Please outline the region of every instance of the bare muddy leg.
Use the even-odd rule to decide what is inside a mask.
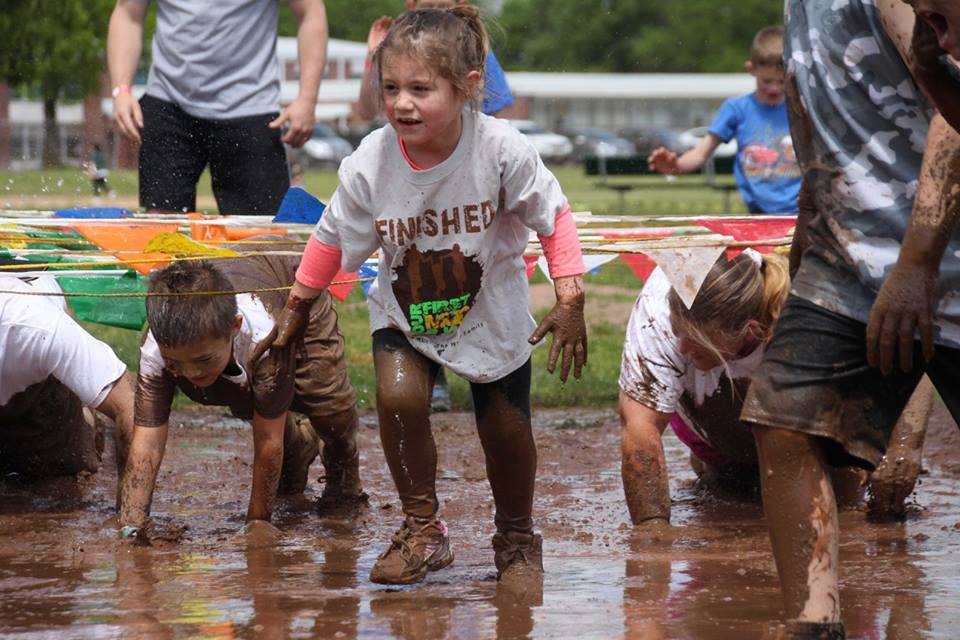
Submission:
[[[924,376],[915,390],[895,427],[890,439],[886,454],[870,478],[870,495],[869,512],[871,517],[877,519],[902,518],[905,514],[905,500],[912,493],[921,469],[923,443],[933,402],[934,388],[928,377]]]
[[[496,506],[496,526],[500,533],[511,531],[527,534],[533,531],[532,510],[537,460],[537,453],[532,431],[529,395],[531,375],[530,361],[502,379],[490,384],[471,384],[479,435],[485,456],[487,473]]]
[[[430,426],[430,394],[437,365],[415,350],[399,331],[381,330],[374,334],[374,357],[377,385],[377,407],[382,447],[405,514],[421,518],[429,518],[435,514],[438,506],[435,489],[437,458],[436,447]]]
[[[763,502],[782,590],[787,617],[795,622],[836,623],[840,620],[838,585],[838,519],[835,497],[820,446],[810,435],[755,424],[754,431],[758,449]]]

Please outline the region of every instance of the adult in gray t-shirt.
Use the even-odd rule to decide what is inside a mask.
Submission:
[[[288,0],[299,22],[298,39],[300,71],[299,96],[281,110],[280,80],[276,49],[279,0],[157,0],[157,29],[152,44],[152,60],[145,96],[138,103],[129,92],[141,53],[144,21],[150,0],[118,0],[111,17],[108,41],[108,59],[113,87],[115,124],[122,134],[140,144],[140,198],[142,207],[154,210],[194,210],[197,178],[209,166],[220,213],[274,213],[289,184],[283,142],[299,148],[312,136],[317,95],[325,64],[327,35],[325,7],[322,0]]]
[[[843,638],[838,583],[838,525],[835,496],[830,487],[828,468],[853,465],[872,471],[884,456],[894,425],[925,372],[956,419],[960,414],[960,236],[953,231],[957,207],[948,190],[960,182],[960,136],[931,111],[907,65],[914,16],[908,4],[873,0],[787,0],[785,52],[792,138],[804,173],[797,232],[791,258],[801,257],[792,290],[745,399],[742,420],[753,425],[761,467],[762,495],[788,616],[787,637]]]

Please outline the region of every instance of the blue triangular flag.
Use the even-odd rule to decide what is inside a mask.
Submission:
[[[290,187],[282,201],[273,222],[316,224],[319,220],[325,208],[324,203],[300,187]]]

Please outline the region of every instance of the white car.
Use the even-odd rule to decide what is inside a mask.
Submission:
[[[339,136],[328,126],[321,124],[316,124],[312,137],[303,145],[302,150],[308,164],[333,168],[337,168],[342,160],[353,152],[353,147],[347,140]]]
[[[702,141],[707,135],[710,127],[702,126],[689,129],[679,134],[678,139],[678,145],[683,152],[694,147]],[[737,143],[735,139],[732,139],[726,143],[722,143],[717,147],[714,156],[723,158],[732,157],[737,154]]]
[[[573,145],[568,137],[548,131],[532,120],[509,120],[508,122],[528,138],[544,161],[562,162],[568,160],[573,151]]]

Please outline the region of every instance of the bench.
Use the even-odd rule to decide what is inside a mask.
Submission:
[[[626,194],[637,189],[689,189],[690,183],[677,183],[668,181],[653,183],[608,182],[609,176],[642,176],[663,175],[649,170],[647,157],[636,155],[626,157],[609,158],[589,156],[584,161],[586,176],[600,176],[601,181],[596,184],[597,188],[607,189],[617,193],[620,213],[625,213],[625,202]],[[736,184],[720,183],[715,179],[720,175],[733,175],[735,157],[713,158],[703,168],[704,185],[724,193],[724,213],[731,213],[731,194],[737,190]]]

